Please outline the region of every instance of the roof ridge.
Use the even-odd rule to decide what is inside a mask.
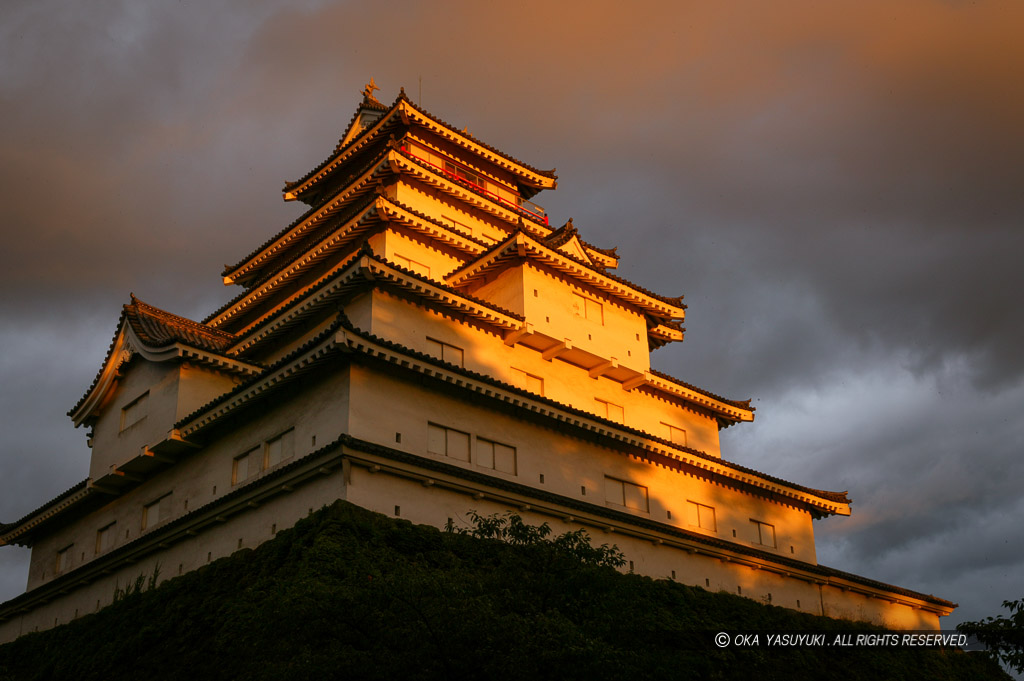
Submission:
[[[751,399],[743,400],[733,400],[725,398],[710,391],[688,383],[678,378],[664,372],[651,368],[650,372],[657,376],[709,397],[730,405],[755,411],[756,407],[750,406]]]
[[[132,303],[124,306],[126,310],[135,307],[137,312],[166,321],[186,326],[197,332],[218,336],[225,340],[231,340],[235,339],[235,334],[190,319],[167,311],[147,303],[131,294]]]
[[[522,234],[530,238],[536,243],[561,257],[566,258],[597,275],[605,277],[623,285],[651,298],[686,310],[687,306],[681,302],[683,298],[682,295],[674,297],[657,294],[635,283],[611,273],[604,269],[581,260],[570,254],[556,249],[551,246],[542,238],[538,238],[520,228],[510,234],[508,238],[497,243],[494,247],[483,253],[474,260],[454,271],[462,270],[487,257],[495,251],[508,245],[517,235]]]
[[[537,174],[550,179],[557,179],[556,169],[542,170],[528,164],[480,140],[466,130],[461,130],[439,117],[432,114],[410,100],[404,95],[404,87],[396,103],[404,101],[419,113],[454,132],[467,138],[476,144],[500,156]]]

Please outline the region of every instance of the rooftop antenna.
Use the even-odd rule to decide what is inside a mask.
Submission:
[[[419,82],[418,97],[418,106],[422,106],[422,77],[421,75],[417,77]]]

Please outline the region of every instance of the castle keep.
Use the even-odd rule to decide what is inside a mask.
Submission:
[[[202,321],[189,320],[132,297],[121,313],[111,345],[95,380],[69,414],[88,434],[91,460],[87,479],[19,520],[0,526],[0,543],[33,547],[27,593],[0,606],[0,641],[68,621],[110,603],[115,589],[159,568],[160,579],[171,578],[238,550],[266,541],[313,510],[340,498],[378,512],[436,526],[465,524],[470,508],[484,514],[514,510],[530,523],[548,522],[559,532],[585,527],[598,541],[617,544],[634,572],[724,591],[803,611],[914,629],[936,628],[953,603],[817,564],[812,520],[851,512],[847,493],[816,490],[731,463],[720,452],[719,431],[755,418],[748,401],[727,399],[650,368],[650,352],[683,338],[684,304],[616,276],[617,251],[589,243],[573,223],[554,224],[534,198],[557,187],[555,173],[535,168],[430,114],[401,94],[388,106],[376,99],[372,80],[343,136],[326,160],[284,188],[284,199],[306,205],[303,215],[223,271],[223,283],[239,287],[237,295]]]

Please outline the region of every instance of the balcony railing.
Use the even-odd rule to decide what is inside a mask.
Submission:
[[[548,226],[548,215],[542,207],[517,195],[510,198],[490,189],[488,180],[464,165],[456,162],[414,142],[406,140],[401,147],[402,151],[437,170],[453,180],[484,194],[493,200],[517,212],[541,221]]]

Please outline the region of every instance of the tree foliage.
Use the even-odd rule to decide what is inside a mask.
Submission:
[[[828,649],[720,649],[711,642],[716,631],[879,632],[871,625],[822,618],[666,580],[656,580],[612,569],[622,558],[615,547],[592,547],[584,532],[553,537],[550,528],[533,527],[510,516],[482,516],[467,529],[449,533],[376,514],[341,501],[315,513],[255,549],[245,549],[147,590],[140,579],[129,584],[132,593],[98,612],[0,646],[0,681],[44,681],[73,678],[80,681],[175,681],[185,675],[211,681],[317,679],[546,679],[600,681],[636,677],[645,679],[800,680],[899,679],[903,681],[955,679],[982,681],[1008,678],[990,658],[948,650]]]
[[[979,621],[961,623],[957,628],[962,633],[975,637],[987,647],[989,653],[1008,667],[1019,673],[1024,673],[1024,598],[1016,601],[1004,601],[1002,605],[1009,610],[1009,616],[989,617]]]
[[[546,521],[538,526],[526,524],[519,515],[513,512],[483,516],[473,509],[468,512],[472,525],[468,528],[456,527],[451,521],[446,525],[446,532],[465,535],[480,539],[492,539],[502,541],[515,546],[545,545],[557,553],[570,558],[584,565],[619,568],[627,563],[624,554],[614,545],[603,544],[595,547],[591,542],[589,535],[583,528],[548,539],[553,532]]]

